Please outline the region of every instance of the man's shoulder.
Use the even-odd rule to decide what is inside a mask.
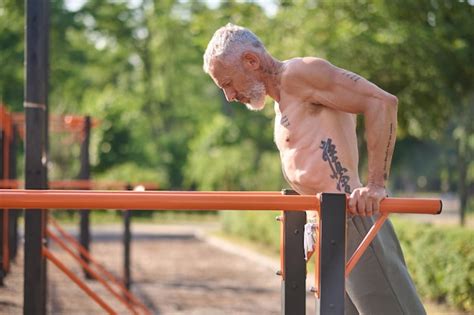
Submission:
[[[322,58],[316,57],[297,57],[284,61],[284,72],[290,74],[297,74],[302,71],[306,70],[310,67],[322,68],[326,67],[331,64],[326,60]]]
[[[319,81],[319,79],[327,79],[330,71],[333,66],[326,60],[322,58],[314,57],[299,57],[284,61],[284,70],[282,74],[282,85],[287,86],[291,86],[295,84],[300,85],[306,83],[315,83],[314,80]]]

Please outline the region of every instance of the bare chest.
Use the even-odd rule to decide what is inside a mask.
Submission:
[[[358,180],[357,170],[358,156],[355,129],[355,121],[353,115],[336,111],[320,105],[304,104],[305,103],[280,111],[276,108],[274,139],[280,153],[284,174],[288,182],[300,192],[311,194],[315,191],[342,191],[349,190]]]
[[[295,106],[282,112],[276,109],[274,136],[274,140],[280,152],[288,150],[301,149],[312,147],[318,148],[318,146],[315,140],[324,138],[328,135],[336,136],[338,132],[335,124],[338,120],[337,115],[333,110],[323,107],[325,106],[302,103]]]

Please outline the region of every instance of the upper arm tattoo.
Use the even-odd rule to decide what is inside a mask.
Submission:
[[[393,125],[391,122],[390,127],[390,129],[388,142],[385,154],[384,165],[384,179],[387,180],[389,171],[388,168],[388,160],[390,159],[389,155],[391,155],[391,151],[390,146],[392,142],[393,130]]]
[[[362,78],[360,76],[356,74],[346,70],[342,70],[341,74],[353,81],[356,82]]]

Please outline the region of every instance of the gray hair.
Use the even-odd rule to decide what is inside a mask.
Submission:
[[[209,73],[209,67],[211,60],[218,57],[220,58],[232,56],[234,58],[239,58],[244,51],[252,51],[258,53],[265,53],[266,51],[264,46],[260,39],[252,32],[249,29],[229,23],[228,24],[218,29],[214,34],[208,45],[203,57],[204,61],[203,68],[205,73]]]

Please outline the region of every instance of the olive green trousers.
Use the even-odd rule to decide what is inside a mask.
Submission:
[[[366,315],[397,315],[401,314],[412,315],[421,315],[426,314],[407,269],[401,248],[391,222],[387,220],[357,264],[346,281],[346,288],[345,315],[357,314]],[[353,216],[347,219],[347,255],[349,259],[375,221],[376,217],[369,217]]]

